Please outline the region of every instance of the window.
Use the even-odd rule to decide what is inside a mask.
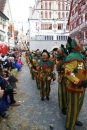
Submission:
[[[47,40],[51,40],[51,36],[47,36]]]
[[[63,36],[61,36],[61,40],[63,40]]]
[[[69,30],[69,27],[70,26],[66,25],[66,30]]]
[[[59,35],[59,41],[61,39]]]
[[[79,24],[79,19],[77,19],[76,24],[77,22],[77,27]]]
[[[60,11],[58,14],[58,18],[60,19]]]
[[[64,4],[62,4],[62,10],[64,10]]]
[[[53,40],[53,36],[49,35],[45,35],[43,40],[48,40],[49,41]]]
[[[85,16],[85,20],[87,23],[87,13]]]
[[[85,37],[87,40],[87,31],[85,31]]]
[[[72,26],[71,24],[70,29],[72,32]]]
[[[52,24],[41,24],[41,29],[44,30],[52,30]]]
[[[41,18],[43,18],[43,12],[41,10]]]
[[[62,24],[58,24],[58,30],[61,30],[62,28]]]
[[[66,5],[66,10],[68,10],[68,5]]]
[[[83,21],[83,17],[81,17],[81,24]]]
[[[81,24],[81,18],[79,18],[79,24]]]
[[[45,18],[47,18],[47,12],[45,12]]]
[[[51,18],[51,12],[49,12],[49,18]]]
[[[41,3],[41,9],[43,9],[43,5]]]
[[[76,5],[75,12],[75,14],[78,10],[77,6]]]
[[[36,35],[35,38],[35,40],[45,40],[45,36],[43,35]]]
[[[0,35],[0,40],[3,41],[4,41],[4,36],[2,35]]]
[[[85,5],[86,1],[87,0],[81,0],[81,5]]]
[[[72,11],[72,17],[74,15],[74,11]],[[67,13],[66,12],[66,14],[67,14]]]
[[[49,9],[51,9],[51,2],[49,2]]]
[[[65,36],[59,36],[58,34],[57,39],[58,40],[65,40]]]
[[[60,3],[58,3],[58,10],[60,10]]]
[[[81,14],[81,3],[78,3],[78,14]]]
[[[74,22],[74,28],[76,28],[76,22]]]
[[[49,24],[49,30],[52,30],[52,24]]]
[[[68,18],[69,13],[67,11],[66,16]]]
[[[45,9],[47,9],[47,2],[45,2]]]
[[[64,18],[64,11],[62,14],[62,18]]]
[[[45,29],[44,28],[43,24],[41,24],[41,30]]]
[[[66,40],[65,37],[66,36],[63,36],[63,40]]]

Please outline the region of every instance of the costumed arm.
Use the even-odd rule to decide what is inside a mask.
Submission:
[[[77,66],[77,61],[71,61],[73,62],[65,63],[65,77],[66,77],[72,82],[77,85],[79,85],[81,83],[80,79],[78,79],[75,75],[73,71],[74,71],[74,70]]]
[[[62,61],[60,60],[56,60],[56,70],[59,71],[60,71],[62,63]]]
[[[36,69],[36,60],[34,59],[32,59],[32,65],[33,69]]]

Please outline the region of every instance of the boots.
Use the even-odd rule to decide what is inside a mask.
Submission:
[[[49,96],[46,96],[46,98],[49,102]]]
[[[67,110],[66,109],[62,109],[62,114],[65,115],[67,114]]]
[[[79,126],[83,126],[83,123],[79,121],[76,121],[75,125]]]
[[[41,97],[41,100],[44,101],[44,97]]]

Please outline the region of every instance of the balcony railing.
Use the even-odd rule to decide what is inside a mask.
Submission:
[[[84,22],[80,25],[80,29],[81,29],[86,26],[86,22]]]
[[[71,34],[78,31],[87,26],[87,21],[83,22],[80,26],[78,26],[74,29],[71,31],[70,30],[70,34]]]
[[[71,34],[79,30],[79,26],[76,27],[76,28],[71,31],[70,30],[70,34]]]
[[[73,21],[73,19],[76,19],[74,18],[78,16],[78,12],[77,12],[71,17],[70,21]]]

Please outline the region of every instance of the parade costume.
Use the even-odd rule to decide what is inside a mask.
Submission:
[[[40,61],[41,57],[41,54],[39,50],[36,50],[36,56],[34,56],[34,58],[32,60],[33,64],[32,62],[33,66],[33,73],[36,80],[36,84],[38,89],[40,89],[40,83],[37,77],[37,73],[36,66],[37,66],[39,61]]]
[[[33,53],[29,53],[28,56],[28,63],[30,72],[32,79],[33,81],[35,77],[34,78],[33,67],[33,61],[32,61],[34,57],[35,54],[32,52]]]
[[[62,111],[63,114],[66,115],[67,101],[67,95],[65,83],[64,72],[64,64],[67,54],[66,50],[62,44],[60,48],[58,48],[57,52],[58,50],[58,55],[56,61],[56,69],[58,73],[58,96],[59,106]]]
[[[49,100],[50,90],[50,86],[52,78],[54,81],[55,79],[55,73],[53,72],[54,68],[54,63],[53,62],[49,60],[48,56],[49,55],[45,52],[42,53],[42,58],[38,63],[37,69],[38,73],[38,80],[39,78],[41,88],[40,89],[40,96],[42,101],[44,101],[44,97],[46,96],[46,99]],[[45,60],[44,58],[45,56]]]
[[[79,114],[80,114],[80,110],[81,110],[84,99],[85,89],[87,85],[87,71],[86,66],[83,55],[81,53],[82,45],[80,41],[76,39],[72,39],[68,41],[68,47],[70,51],[70,54],[67,56],[65,64],[65,73],[66,81],[67,97],[67,105],[68,103],[67,111],[66,124],[65,126],[67,130],[74,130],[75,125],[78,120]]]
[[[55,65],[56,59],[53,54],[50,54],[50,56],[49,60],[51,60]]]

